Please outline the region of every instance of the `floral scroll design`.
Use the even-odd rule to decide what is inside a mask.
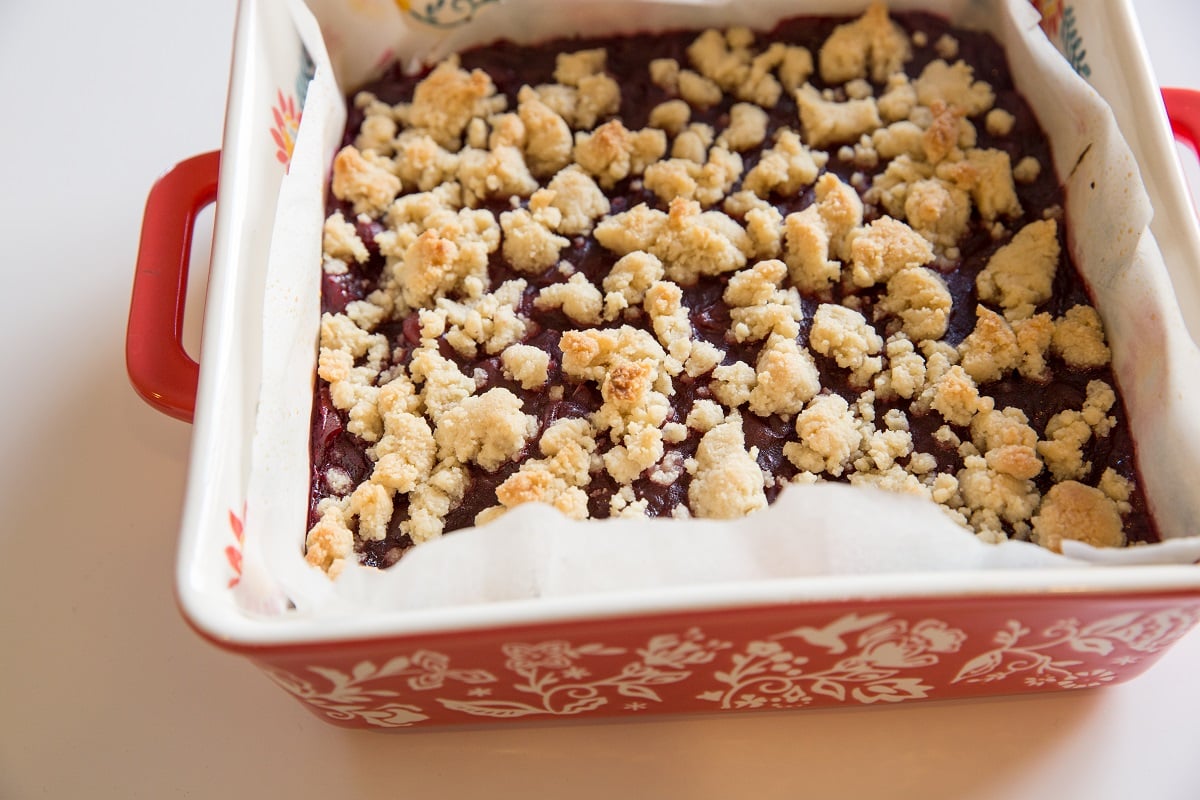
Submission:
[[[1088,78],[1091,74],[1091,69],[1087,61],[1087,55],[1082,36],[1078,30],[1074,6],[1067,6],[1063,13],[1061,30],[1062,46],[1063,53],[1071,65],[1081,77]]]
[[[519,692],[532,695],[531,702],[507,699],[456,700],[437,698],[445,708],[473,715],[495,718],[511,718],[535,715],[576,715],[595,710],[618,698],[629,698],[623,708],[628,711],[638,711],[663,700],[654,687],[682,682],[693,674],[689,667],[712,662],[717,651],[730,647],[729,643],[705,638],[699,629],[691,628],[681,635],[669,634],[652,637],[645,647],[635,650],[636,659],[626,661],[616,670],[597,676],[579,663],[586,657],[595,665],[594,657],[626,655],[627,649],[594,643],[573,646],[566,641],[556,640],[536,644],[508,643],[501,648],[507,659],[505,667],[524,679],[512,687]]]
[[[1024,673],[1024,684],[1033,687],[1052,685],[1066,689],[1093,687],[1112,681],[1116,675],[1112,670],[1095,667],[1095,657],[1113,655],[1112,666],[1123,666],[1138,662],[1142,656],[1132,654],[1114,655],[1119,646],[1136,654],[1157,652],[1171,645],[1195,625],[1200,612],[1169,609],[1150,613],[1132,612],[1111,617],[1086,625],[1075,619],[1062,619],[1040,632],[1040,641],[1027,639],[1033,631],[1012,619],[992,639],[996,647],[968,661],[951,682],[980,683],[999,681]],[[1078,669],[1084,662],[1074,654],[1087,655],[1091,668]]]
[[[469,22],[481,7],[497,2],[499,0],[395,0],[397,7],[418,21],[437,28],[452,28]]]
[[[431,651],[419,650],[410,656],[397,656],[378,667],[370,660],[357,663],[349,674],[333,668],[313,666],[307,669],[328,683],[328,688],[320,691],[310,682],[279,669],[268,669],[267,674],[276,683],[301,700],[323,711],[330,719],[342,721],[358,719],[377,727],[403,727],[429,719],[420,706],[391,700],[399,696],[395,690],[367,687],[370,683],[383,679],[407,678],[405,683],[412,691],[425,691],[442,688],[450,680],[472,685],[494,683],[497,679],[491,672],[479,669],[464,670],[450,669],[447,655]]]
[[[811,703],[817,694],[843,702],[851,700],[864,704],[891,703],[926,697],[932,687],[907,672],[937,665],[941,655],[958,652],[966,635],[942,621],[927,618],[914,623],[891,619],[887,613],[862,616],[850,613],[819,629],[805,626],[748,644],[744,652],[733,655],[731,670],[714,672],[714,678],[728,688],[703,691],[696,698],[717,703],[723,709],[800,707]],[[838,659],[827,669],[812,669],[810,658],[784,646],[780,641],[795,638]]]
[[[657,705],[670,710],[788,708],[827,703],[888,704],[926,698],[950,684],[976,684],[1013,679],[1031,688],[1071,689],[1110,683],[1123,668],[1167,648],[1200,621],[1200,608],[1127,612],[1091,622],[1063,618],[1036,632],[1033,627],[1012,619],[996,630],[982,655],[974,646],[966,653],[967,634],[943,620],[931,618],[901,619],[890,613],[846,613],[821,626],[803,626],[734,643],[709,636],[699,627],[656,635],[619,645],[561,639],[497,643],[494,653],[474,652],[469,658],[492,669],[452,668],[450,655],[428,650],[393,657],[381,664],[368,660],[343,668],[308,666],[303,676],[269,668],[268,673],[277,684],[333,720],[390,728],[425,722],[449,722],[451,716],[503,719],[639,712]]]
[[[1075,8],[1061,0],[1033,0],[1033,5],[1038,8],[1042,16],[1041,26],[1049,38],[1060,40],[1059,48],[1073,68],[1084,78],[1090,77],[1091,69],[1087,62],[1087,54],[1082,36],[1079,31]]]

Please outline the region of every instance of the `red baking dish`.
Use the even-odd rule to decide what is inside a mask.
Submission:
[[[127,333],[127,369],[136,391],[160,411],[195,425],[177,573],[178,600],[188,624],[214,644],[248,658],[319,716],[349,728],[393,728],[517,719],[633,717],[651,714],[893,703],[1104,686],[1134,678],[1200,620],[1200,570],[1191,564],[833,575],[656,587],[372,613],[317,615],[294,609],[247,557],[257,523],[248,488],[262,464],[251,455],[264,363],[262,304],[268,287],[263,276],[279,203],[313,67],[286,3],[242,0],[223,149],[183,161],[156,182],[147,201]],[[1073,35],[1109,32],[1088,42],[1090,83],[1108,100],[1138,162],[1155,214],[1151,227],[1193,335],[1200,325],[1200,236],[1170,135],[1200,149],[1200,93],[1183,89],[1156,90],[1130,4],[1115,0],[1089,6]],[[185,353],[181,339],[192,225],[199,211],[216,199],[216,223],[200,364]],[[440,11],[397,3],[398,24],[440,30],[487,23],[490,1],[480,0]],[[1047,15],[1044,28],[1062,46],[1062,19]],[[1085,13],[1068,2],[1054,12]],[[862,4],[845,3],[845,14],[860,11]]]

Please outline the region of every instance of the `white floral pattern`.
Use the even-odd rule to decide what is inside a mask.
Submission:
[[[1111,655],[1119,644],[1139,653],[1156,653],[1171,645],[1196,624],[1198,615],[1195,610],[1169,609],[1150,613],[1129,612],[1086,624],[1074,618],[1062,619],[1042,631],[1040,641],[1027,641],[1031,629],[1012,619],[992,639],[997,646],[970,660],[960,670],[952,682],[981,683],[999,681],[1020,673],[1029,673],[1024,682],[1026,686],[1041,687],[1053,684],[1065,689],[1091,687],[1112,681],[1117,676],[1110,669],[1078,668],[1085,663],[1079,656],[1083,654]],[[1110,659],[1110,666],[1127,666],[1138,662],[1138,657],[1126,654]]]
[[[331,719],[341,721],[357,719],[377,727],[402,727],[429,719],[420,706],[390,701],[400,693],[391,689],[367,689],[364,684],[386,679],[403,678],[409,690],[420,691],[441,688],[448,679],[468,684],[490,683],[497,680],[493,674],[484,670],[450,670],[448,656],[428,650],[418,650],[410,656],[396,656],[379,668],[370,660],[359,662],[349,675],[333,668],[314,666],[307,669],[330,684],[330,688],[319,692],[312,683],[279,669],[267,669],[268,676],[287,691],[321,711]]]
[[[597,709],[609,703],[614,695],[634,699],[624,705],[625,710],[638,711],[645,709],[648,702],[660,703],[662,699],[654,687],[680,682],[692,675],[687,667],[712,661],[717,650],[729,647],[729,643],[706,639],[699,629],[692,628],[679,635],[670,634],[653,637],[645,647],[636,651],[637,659],[625,661],[617,671],[611,673],[606,670],[598,677],[576,663],[584,657],[626,655],[626,649],[593,643],[577,646],[558,640],[538,644],[512,643],[503,645],[501,650],[508,658],[504,666],[524,679],[512,687],[519,692],[535,696],[538,702],[499,699],[473,700],[437,699],[445,708],[477,716],[507,718],[535,715],[576,715]]]
[[[1035,633],[1033,626],[997,615],[995,628],[976,629],[973,640],[989,642],[983,652],[967,650],[968,634],[945,620],[922,616],[904,620],[891,613],[841,613],[817,625],[802,625],[777,633],[744,636],[733,643],[694,626],[645,638],[622,636],[622,646],[594,641],[579,643],[563,639],[504,642],[469,651],[471,661],[497,670],[455,667],[449,654],[426,649],[392,657],[379,666],[367,659],[348,667],[308,666],[303,677],[274,667],[267,670],[275,682],[330,719],[344,723],[389,728],[469,719],[578,716],[592,713],[635,714],[658,708],[669,711],[792,708],[836,703],[891,704],[935,696],[961,696],[980,693],[960,687],[1011,680],[1028,690],[1087,688],[1113,682],[1177,640],[1200,620],[1200,608],[1125,612],[1086,623],[1075,618],[1058,619]],[[726,625],[722,632],[731,639],[738,629]]]
[[[942,654],[958,652],[966,634],[938,620],[926,619],[911,625],[905,621],[889,619],[889,613],[863,616],[850,613],[819,629],[803,626],[775,636],[769,641],[751,641],[743,653],[733,655],[733,669],[715,673],[715,679],[729,688],[701,692],[696,698],[718,703],[721,709],[804,706],[812,702],[814,695],[823,695],[844,702],[851,700],[865,704],[881,702],[895,703],[927,696],[932,687],[902,672],[935,665]],[[785,648],[778,640],[795,638],[834,655],[848,654],[826,669],[808,669],[809,657]],[[852,651],[845,638],[857,632]]]

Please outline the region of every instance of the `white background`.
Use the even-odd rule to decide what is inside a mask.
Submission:
[[[235,9],[235,0],[116,0],[102,3],[0,2],[0,212],[4,383],[0,395],[0,458],[0,798],[149,798],[389,796],[438,797],[722,797],[1057,798],[1200,798],[1200,631],[1194,632],[1133,683],[1091,692],[1016,699],[603,724],[510,726],[483,730],[389,734],[349,732],[321,722],[244,661],[211,647],[188,629],[174,606],[172,582],[176,532],[183,495],[190,429],[144,406],[124,378],[123,337],[143,204],[155,177],[182,158],[220,146]],[[1200,87],[1200,4],[1190,0],[1136,0],[1152,58],[1162,84]],[[1189,154],[1188,178],[1200,176]]]

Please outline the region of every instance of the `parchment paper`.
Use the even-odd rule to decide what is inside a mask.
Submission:
[[[309,0],[315,19],[300,0],[290,0],[298,28],[317,65],[288,177],[284,180],[267,276],[263,381],[249,490],[245,564],[238,600],[250,611],[264,611],[264,597],[288,596],[301,615],[336,615],[374,609],[420,608],[634,588],[799,576],[977,569],[995,570],[1069,566],[1192,563],[1200,559],[1200,493],[1191,488],[1200,460],[1200,425],[1187,406],[1200,388],[1200,354],[1185,333],[1163,264],[1147,227],[1152,213],[1134,160],[1103,100],[1071,68],[1039,30],[1037,12],[1024,0],[958,0],[891,3],[893,10],[917,8],[943,13],[959,25],[988,28],[1005,45],[1017,87],[1033,107],[1051,141],[1061,180],[1066,167],[1068,241],[1105,322],[1118,381],[1131,418],[1146,490],[1166,543],[1103,551],[1068,541],[1061,556],[1024,542],[984,545],[927,501],[838,484],[788,488],[773,506],[746,519],[729,522],[658,520],[570,521],[546,506],[522,506],[483,528],[463,530],[418,547],[387,572],[352,566],[335,582],[303,562],[308,484],[308,437],[319,312],[319,273],[324,183],[344,125],[343,91],[358,86],[395,55],[414,65],[461,48],[505,37],[526,43],[579,31],[597,34],[621,31],[634,20],[637,30],[746,24],[765,29],[786,15],[858,13],[864,4],[825,1],[741,0],[737,2],[543,2],[510,0],[484,8],[471,24],[447,30],[411,25],[390,0],[349,4],[332,0]]]

